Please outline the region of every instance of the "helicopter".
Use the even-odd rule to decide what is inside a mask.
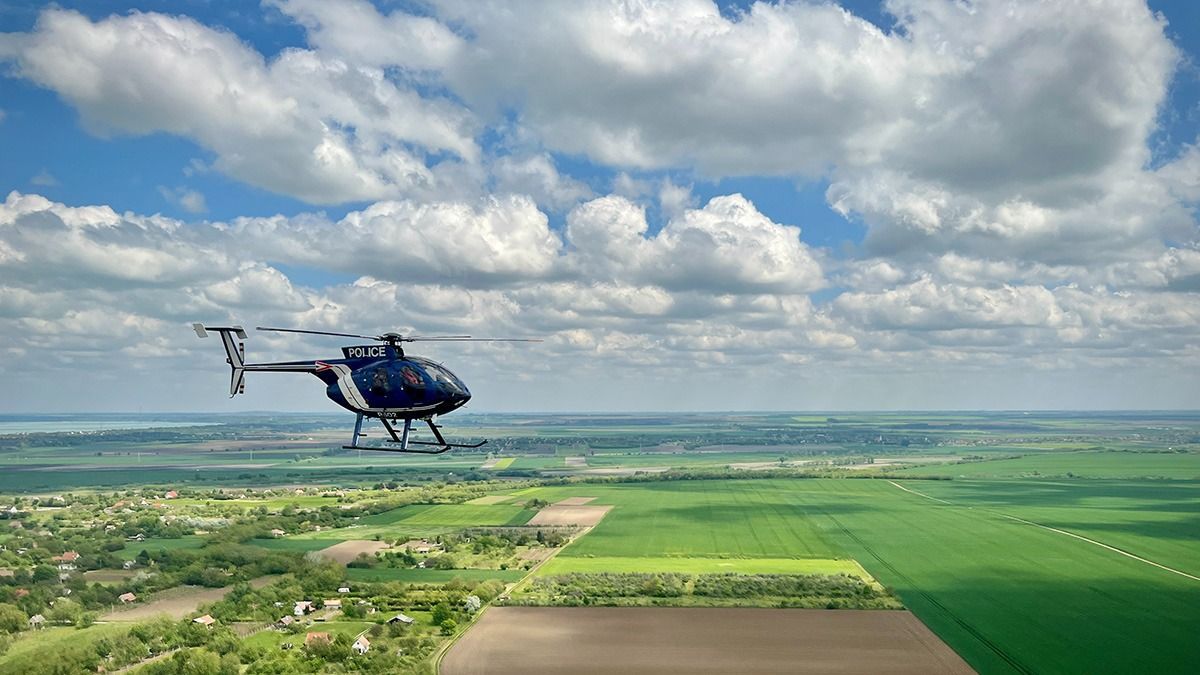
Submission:
[[[209,326],[194,322],[193,328],[201,339],[214,332],[221,338],[231,370],[230,398],[245,392],[245,372],[283,372],[312,373],[327,385],[326,394],[333,402],[357,414],[351,443],[342,448],[353,450],[375,450],[421,454],[440,454],[455,448],[477,448],[487,443],[487,439],[473,444],[447,442],[433,418],[453,412],[468,402],[472,396],[465,384],[451,371],[430,359],[406,354],[401,344],[415,342],[542,342],[538,339],[476,338],[465,335],[411,336],[390,332],[375,336],[346,333],[283,328],[255,327],[259,331],[330,336],[372,340],[381,344],[357,345],[342,348],[343,358],[269,363],[246,363],[244,345],[247,335],[242,326]],[[395,445],[377,446],[360,444],[364,418],[378,418]],[[413,420],[425,421],[436,441],[410,440]],[[403,422],[399,434],[393,423]],[[411,446],[434,446],[430,449],[418,449]]]

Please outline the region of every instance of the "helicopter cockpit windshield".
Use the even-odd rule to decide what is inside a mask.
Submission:
[[[449,392],[455,394],[466,394],[468,393],[464,384],[451,372],[447,369],[436,363],[427,359],[416,357],[410,357],[410,360],[419,364],[434,381],[440,386]]]

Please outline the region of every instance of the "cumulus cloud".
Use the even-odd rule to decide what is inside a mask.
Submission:
[[[565,209],[593,195],[591,189],[582,182],[560,174],[550,156],[544,153],[530,156],[505,156],[493,162],[491,169],[495,178],[495,190],[502,193],[511,193],[529,195],[538,204],[556,211]]]
[[[471,162],[478,158],[472,115],[448,100],[424,97],[386,77],[380,69],[354,65],[312,50],[287,49],[270,62],[235,36],[187,18],[136,12],[95,22],[74,11],[46,9],[31,33],[0,35],[0,54],[12,59],[20,75],[57,92],[79,110],[84,122],[96,133],[148,134],[161,131],[191,138],[216,153],[216,167],[245,182],[319,203],[374,199],[437,190],[438,178],[426,156],[444,152],[458,161]]]
[[[49,7],[29,33],[0,35],[0,56],[13,74],[55,91],[97,135],[173,133],[212,152],[184,169],[188,176],[211,171],[313,203],[363,202],[341,218],[317,212],[194,223],[12,193],[0,207],[0,332],[8,355],[57,346],[59,365],[83,363],[115,351],[176,360],[199,349],[174,337],[188,321],[238,319],[333,329],[541,334],[549,339],[534,355],[503,345],[462,346],[489,383],[537,376],[575,387],[581,375],[624,369],[699,383],[694,374],[723,369],[762,379],[801,374],[822,386],[849,372],[876,380],[898,370],[914,373],[1122,367],[1192,373],[1200,362],[1193,329],[1200,317],[1200,152],[1193,143],[1154,167],[1147,144],[1180,58],[1159,17],[1138,0],[1050,3],[890,0],[883,5],[896,24],[883,29],[831,3],[761,3],[723,12],[712,2],[437,2],[413,12],[361,1],[270,0],[270,11],[303,27],[308,45],[265,56],[236,36],[185,17],[136,12],[97,20]],[[829,182],[824,198],[836,213],[866,226],[865,242],[838,252],[813,248],[801,238],[806,222],[775,222],[740,194],[698,200],[715,178],[770,175]],[[289,358],[322,344],[302,337],[261,337],[263,352]],[[204,212],[203,194],[166,184],[161,195],[189,213]],[[561,168],[589,164],[600,167],[584,181]],[[351,283],[312,281],[330,272]],[[109,321],[112,338],[93,337]]]
[[[721,292],[780,292],[803,293],[820,287],[824,283],[820,265],[808,247],[801,242],[799,228],[773,223],[740,194],[713,198],[703,209],[687,210],[671,220],[655,235],[647,238],[648,224],[643,208],[624,198],[611,196],[585,203],[568,215],[567,236],[578,252],[576,264],[589,275],[613,277],[626,275],[672,289],[702,289]]]

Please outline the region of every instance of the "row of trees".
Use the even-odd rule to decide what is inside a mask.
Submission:
[[[627,604],[639,598],[650,599],[652,604],[673,604],[670,599],[695,598],[678,604],[695,604],[849,608],[899,608],[899,602],[890,591],[850,575],[712,574],[648,573],[574,573],[535,579],[530,591],[517,600],[525,603],[575,606],[593,604]]]

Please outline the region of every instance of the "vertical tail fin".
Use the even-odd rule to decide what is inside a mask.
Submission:
[[[246,334],[241,326],[221,327],[207,327],[199,323],[194,323],[193,327],[198,336],[202,338],[207,337],[209,331],[219,333],[227,355],[227,363],[231,365],[230,398],[239,393],[244,393],[244,378],[245,368],[243,346],[234,339],[235,334],[240,341],[246,339]]]

